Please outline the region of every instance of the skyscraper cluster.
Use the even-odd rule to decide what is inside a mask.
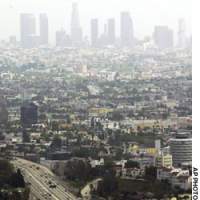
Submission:
[[[95,18],[91,19],[90,26],[90,45],[93,47],[118,46],[119,47],[134,47],[136,42],[134,35],[134,26],[132,18],[129,12],[121,12],[120,19],[120,35],[118,38],[116,35],[116,22],[114,18],[109,18],[104,25],[104,29],[103,33],[100,33],[99,24],[99,19]],[[34,14],[21,14],[21,43],[22,47],[27,48],[31,48],[36,47],[42,45],[47,45],[49,39],[48,35],[49,29],[48,18],[46,14],[40,14],[39,20],[40,24],[39,29],[40,27],[39,34],[36,34],[36,20]],[[89,43],[83,36],[82,28],[80,22],[78,4],[76,3],[72,3],[71,21],[69,35],[66,33],[65,29],[58,30],[55,35],[56,39],[56,46],[63,47],[83,47]],[[160,49],[166,49],[174,47],[174,35],[172,30],[167,26],[155,26],[153,36],[153,40],[155,45]],[[180,19],[178,23],[178,43],[177,47],[181,48],[185,48],[187,45],[186,31],[184,19]]]
[[[91,46],[95,47],[99,46],[114,45],[116,44],[116,36],[115,19],[113,18],[109,18],[111,19],[108,19],[106,24],[104,24],[104,29],[103,34],[99,35],[99,20],[97,19],[92,19],[91,22]]]
[[[64,29],[62,29],[56,32],[56,46],[64,47],[66,46],[79,47],[83,46],[84,41],[83,40],[83,36],[82,27],[81,29],[79,14],[78,5],[77,3],[73,3],[72,6],[71,20],[70,35],[67,35],[67,34]]]
[[[36,32],[36,19],[34,15],[33,14],[25,13],[26,14],[21,14],[20,21],[20,38],[21,44],[23,48],[31,48],[36,47],[39,45],[47,45],[48,43],[48,19],[46,14],[40,14],[40,32],[39,36]]]
[[[132,47],[134,43],[133,22],[129,13],[124,11],[121,15],[121,30],[120,39],[117,44],[116,31],[116,23],[114,18],[109,18],[104,26],[104,30],[103,34],[99,35],[99,19],[91,19],[91,47],[98,47],[110,45],[114,45],[118,44],[122,46]],[[41,14],[39,19],[40,23],[40,27],[39,36],[36,32],[36,17],[32,14],[21,14],[20,27],[21,25],[21,43],[22,47],[27,48],[31,48],[36,47],[42,45],[48,45],[48,34],[49,30],[48,25],[48,18],[46,14]],[[83,38],[83,32],[80,23],[79,12],[77,3],[73,3],[72,5],[71,22],[70,33],[68,36],[64,28],[56,32],[56,46],[60,46],[63,47],[68,46],[79,47],[84,46],[85,42]]]
[[[129,12],[122,12],[121,14],[120,27],[121,27],[120,32],[120,38],[121,39],[117,40],[116,35],[116,26],[115,19],[113,18],[108,19],[107,23],[104,26],[104,33],[99,37],[98,19],[92,19],[91,22],[91,43],[95,48],[95,46],[116,45],[123,47],[133,47],[134,45],[134,37],[133,22]]]

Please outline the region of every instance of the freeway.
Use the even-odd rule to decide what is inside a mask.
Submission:
[[[33,162],[18,158],[15,158],[17,159],[12,161],[15,167],[21,169],[22,172],[25,178],[25,181],[30,183],[31,187],[31,192],[33,195],[32,199],[41,200],[77,200],[78,198],[71,193],[59,183],[57,179],[51,171],[47,168],[38,164],[34,163]]]

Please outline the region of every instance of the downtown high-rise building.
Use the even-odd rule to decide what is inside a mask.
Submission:
[[[116,37],[115,33],[116,35],[115,30],[115,19],[113,18],[109,19],[108,18],[107,31],[107,41],[109,45],[114,45],[115,43]]]
[[[98,19],[92,19],[91,22],[91,46],[93,47],[97,47],[98,45],[99,30],[98,25]]]
[[[72,45],[75,46],[80,46],[82,42],[82,29],[80,25],[79,13],[78,9],[78,5],[77,3],[73,3],[72,6],[71,24],[71,37]]]
[[[46,45],[48,44],[49,36],[49,29],[48,18],[46,14],[40,14],[40,44],[42,45]]]
[[[60,29],[62,30],[56,31],[56,46],[59,47],[64,47],[71,46],[71,41],[69,35],[67,35],[64,29]]]
[[[173,48],[173,32],[172,30],[167,27],[169,26],[156,26],[154,29],[154,42],[156,46],[160,49],[164,49]]]
[[[121,27],[120,31],[121,45],[124,47],[133,47],[134,43],[134,37],[133,22],[129,12],[122,12],[121,15],[121,23],[120,21]]]
[[[21,14],[20,19],[20,38],[21,44],[23,48],[30,48],[34,46],[38,42],[35,40],[39,39],[36,37],[36,20],[34,15],[33,14],[23,13],[25,14]]]
[[[66,32],[63,30],[58,30],[60,31],[56,31],[56,46],[59,47],[64,47],[65,45],[66,36]]]
[[[104,29],[102,30],[104,30],[102,34],[100,35],[99,40],[99,45],[100,47],[104,47],[108,45],[108,25],[106,22],[104,25]]]
[[[184,19],[182,18],[183,19],[179,19],[178,24],[178,45],[176,45],[180,48],[185,48],[186,46],[187,41],[186,34],[186,24]]]

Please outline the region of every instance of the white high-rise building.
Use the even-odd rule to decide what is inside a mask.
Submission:
[[[133,22],[129,12],[122,12],[121,15],[121,28],[120,33],[121,41],[121,45],[124,47],[133,47],[134,43],[134,37]]]
[[[173,162],[173,166],[177,167],[177,166],[182,164],[185,163],[191,163],[192,161],[192,138],[188,136],[190,135],[187,133],[180,133],[176,135],[176,137],[171,139],[170,142],[170,149],[172,156]]]
[[[178,47],[181,48],[186,48],[187,43],[186,32],[186,24],[184,19],[179,19],[178,24]]]
[[[46,45],[48,44],[49,36],[49,32],[48,19],[47,15],[43,13],[44,14],[40,14],[40,44],[42,45]]]
[[[20,36],[21,44],[23,48],[30,48],[34,46],[36,38],[36,20],[34,15],[32,14],[26,13],[22,13],[20,17]]]
[[[94,48],[95,47],[98,45],[98,39],[99,35],[97,34],[99,34],[98,30],[99,32],[98,25],[98,19],[92,19],[91,22],[91,44]]]
[[[79,14],[78,8],[78,4],[77,3],[73,3],[72,6],[71,24],[71,35],[72,45],[75,46],[80,46],[82,42],[82,29],[80,25]]]
[[[111,18],[109,20],[108,18],[107,33],[107,38],[108,36],[107,40],[109,45],[114,45],[115,43],[116,36],[115,33],[115,19]]]
[[[174,41],[173,36],[173,32],[172,30],[167,27],[169,26],[155,26],[154,31],[154,42],[156,46],[160,49],[164,49],[173,48],[173,43]]]

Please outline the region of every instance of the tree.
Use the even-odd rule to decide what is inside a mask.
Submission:
[[[123,115],[118,111],[116,111],[112,113],[112,120],[116,121],[120,121],[123,120]]]
[[[12,165],[6,160],[0,160],[0,176],[4,176],[7,177],[11,175],[13,173],[14,169]]]
[[[8,122],[8,112],[6,107],[4,106],[6,105],[0,105],[0,124],[2,124],[6,125]]]
[[[150,167],[146,167],[145,170],[145,178],[149,180],[156,180],[157,172],[157,168],[153,166],[148,166]]]
[[[134,161],[128,160],[125,165],[126,168],[140,168],[140,166],[138,162]]]
[[[103,180],[99,182],[96,193],[101,196],[106,197],[109,195],[113,194],[114,192],[118,190],[118,183],[117,179],[114,174],[113,172],[108,170],[108,172],[107,170],[103,177]]]
[[[4,140],[5,138],[5,137],[0,131],[0,140]]]
[[[11,177],[11,181],[10,181],[12,186],[17,188],[18,187],[24,188],[25,186],[25,182],[22,174],[21,173],[20,169],[18,169],[16,173],[13,173]]]
[[[61,138],[57,135],[55,135],[52,141],[51,146],[52,148],[57,149],[61,147],[62,143],[62,142]]]
[[[66,164],[64,173],[66,178],[67,179],[75,181],[84,181],[84,182],[89,180],[90,178],[91,172],[91,168],[90,164],[86,161],[77,159],[73,160],[71,160],[68,162]]]
[[[15,200],[28,200],[29,196],[29,188],[26,188],[25,186],[25,182],[20,170],[18,168],[17,172],[15,172],[12,164],[10,164],[10,162],[6,160],[0,160],[0,199],[2,200],[6,200],[10,199]],[[2,193],[2,188],[4,189]]]
[[[54,121],[52,123],[52,130],[54,131],[58,131],[59,130],[59,126],[58,122]]]
[[[23,143],[29,143],[30,141],[30,135],[26,132],[28,131],[23,130]]]

